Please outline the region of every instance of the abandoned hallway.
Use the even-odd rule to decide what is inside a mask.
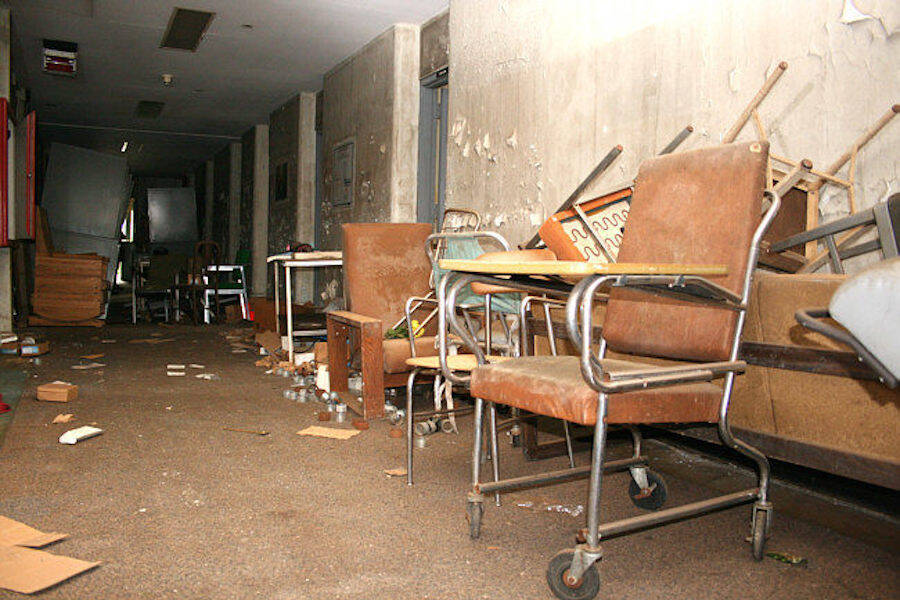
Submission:
[[[460,435],[437,434],[416,454],[417,482],[411,487],[382,471],[403,466],[403,439],[392,439],[387,420],[374,420],[368,430],[346,441],[296,436],[297,431],[316,423],[316,403],[304,404],[283,398],[284,380],[254,365],[255,353],[232,353],[224,327],[107,326],[99,331],[91,328],[47,330],[54,351],[27,368],[30,378],[0,452],[0,510],[44,531],[66,531],[70,538],[50,547],[51,552],[101,561],[101,566],[39,595],[45,599],[122,598],[413,599],[549,599],[544,574],[548,555],[569,545],[584,516],[545,509],[557,505],[574,510],[585,502],[584,481],[505,494],[502,507],[487,506],[481,540],[470,541],[465,513],[472,417],[460,419]],[[866,512],[832,500],[803,496],[792,500],[791,487],[776,485],[773,498],[780,508],[768,549],[807,559],[806,567],[750,559],[746,536],[749,509],[741,508],[607,542],[602,567],[604,597],[626,600],[815,598],[819,600],[894,597],[900,565],[898,554],[843,535],[815,522],[825,513],[845,528],[872,521]],[[736,489],[750,481],[749,472],[669,444],[648,443],[651,464],[666,474],[671,501],[682,502],[710,495],[710,486]],[[503,474],[517,475],[566,465],[562,457],[531,463],[505,441],[500,445]],[[604,490],[603,513],[607,519],[636,513],[625,493],[627,475],[612,476]],[[59,445],[56,438],[72,425],[49,424],[59,412],[75,414],[74,425],[99,424],[104,434],[74,446]],[[35,384],[61,378],[79,385],[79,398],[67,404],[34,401]],[[166,376],[166,365],[198,363],[221,380]],[[81,356],[101,353],[103,368],[73,371]],[[269,431],[267,436],[228,431],[224,427]],[[575,455],[579,465],[589,460],[586,451]],[[129,340],[170,340],[153,344]],[[0,598],[20,597],[0,590]]]

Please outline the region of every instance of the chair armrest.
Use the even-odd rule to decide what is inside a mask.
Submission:
[[[659,369],[650,369],[626,372],[617,374],[606,372],[610,380],[599,380],[599,386],[602,392],[609,394],[676,385],[695,382],[708,381],[724,376],[730,372],[741,372],[745,370],[747,364],[742,361],[735,361],[688,365],[681,367],[663,367]]]
[[[381,320],[356,313],[340,310],[342,311],[331,311],[326,314],[326,319],[332,321],[351,325],[358,326],[376,323],[381,323]]]

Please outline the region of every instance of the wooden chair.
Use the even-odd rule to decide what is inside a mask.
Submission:
[[[349,391],[348,379],[352,355],[358,354],[363,387],[361,404],[345,393],[341,396],[366,419],[383,417],[384,412],[384,388],[404,386],[410,369],[405,360],[413,355],[407,338],[385,339],[385,332],[404,311],[406,300],[412,296],[422,296],[428,291],[431,266],[423,250],[427,238],[433,232],[430,224],[408,223],[353,223],[343,225],[343,279],[346,310],[329,312],[326,317],[328,341],[328,359],[331,389],[339,393]],[[432,356],[436,354],[435,337],[427,333],[415,340],[416,356]]]
[[[654,158],[643,163],[637,178],[627,226],[618,257],[618,263],[686,263],[727,265],[727,275],[714,281],[697,276],[667,275],[597,275],[584,278],[573,288],[566,307],[569,336],[581,347],[581,356],[527,356],[494,364],[481,364],[471,372],[470,389],[475,398],[475,440],[472,462],[473,486],[467,500],[471,538],[479,537],[485,495],[584,477],[590,478],[586,529],[580,532],[585,542],[556,555],[550,562],[546,577],[553,593],[561,599],[592,599],[600,589],[596,563],[602,555],[599,540],[744,504],[753,504],[751,534],[754,558],[761,559],[773,508],[768,498],[769,466],[765,455],[733,436],[727,420],[734,377],[747,366],[736,359],[759,242],[781,203],[776,194],[764,190],[769,145],[756,142],[716,147]],[[646,460],[640,456],[640,440],[635,458],[603,462],[609,424],[716,423],[723,444],[754,460],[760,473],[757,487],[600,525],[599,515],[603,472],[631,471],[630,497],[639,508],[659,510],[667,498],[663,478],[647,469]],[[496,482],[480,482],[480,435],[484,402],[501,404],[595,428],[591,466]],[[592,338],[594,298],[608,298],[601,339]],[[440,321],[449,323],[455,333],[462,331],[449,312]],[[440,290],[449,307],[456,290]],[[600,286],[612,286],[608,297],[596,295]],[[772,202],[761,219],[763,200],[767,194]],[[477,278],[460,278],[459,286]]]

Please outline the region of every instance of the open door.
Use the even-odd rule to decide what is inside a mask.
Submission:
[[[448,70],[444,68],[421,80],[420,97],[419,146],[418,152],[417,221],[432,224],[436,230],[440,230],[445,203],[447,155],[448,87]]]

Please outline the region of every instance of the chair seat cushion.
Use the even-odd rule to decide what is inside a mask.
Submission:
[[[485,400],[584,425],[595,425],[598,393],[589,387],[582,377],[579,356],[538,356],[518,358],[499,363],[480,366],[472,371],[470,388],[471,395]],[[673,423],[716,422],[723,389],[712,383],[702,382],[616,394],[609,397],[607,423]],[[607,371],[623,371],[648,368],[654,365],[604,358],[602,365]]]
[[[394,339],[383,339],[383,369],[385,373],[394,374],[412,371],[412,367],[406,364],[407,359],[411,358],[409,339],[405,337]],[[416,355],[420,357],[437,356],[436,336],[423,336],[415,339],[416,349]]]

